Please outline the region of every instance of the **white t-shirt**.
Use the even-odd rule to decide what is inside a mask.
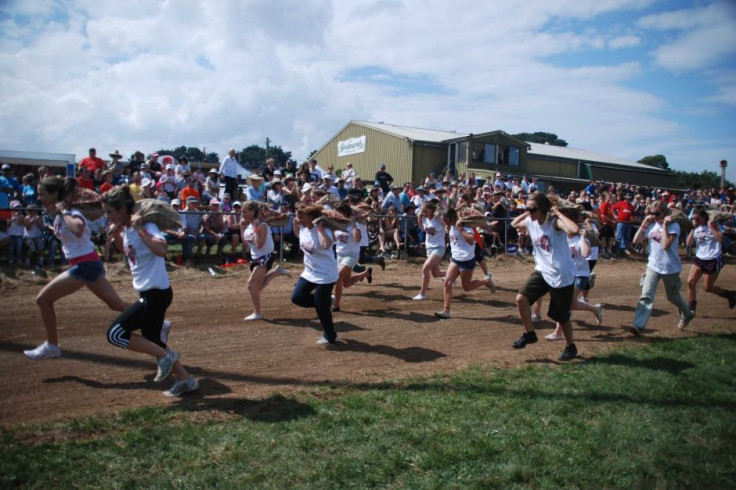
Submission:
[[[587,258],[588,261],[597,261],[599,257],[599,247],[597,246],[591,246],[590,249],[590,253],[588,257]],[[598,231],[596,225],[593,223],[591,223],[591,228],[597,233]]]
[[[360,247],[369,246],[370,243],[368,233],[367,224],[358,222],[355,223],[356,227],[357,226],[361,233],[361,240],[359,244]]]
[[[422,216],[422,223],[425,233],[425,241],[426,247],[438,248],[445,246],[445,238],[444,225],[442,220],[437,214],[431,219]]]
[[[337,230],[334,232],[336,247],[336,252],[339,256],[356,255],[360,253],[360,243],[356,242],[353,237],[353,225],[349,225],[346,231]]]
[[[575,277],[590,277],[590,269],[587,258],[582,255],[581,246],[581,241],[583,238],[579,235],[575,235],[572,237],[567,237],[568,244],[574,264],[575,270]]]
[[[36,224],[43,226],[42,218],[38,217],[36,222],[29,229],[25,227],[23,229],[23,234],[24,238],[34,239],[42,237],[42,229]]]
[[[123,251],[129,265],[133,279],[133,288],[139,292],[155,289],[168,289],[170,285],[164,258],[156,255],[148,248],[138,234],[136,230],[131,227],[125,227],[123,235]],[[165,240],[165,236],[154,223],[146,223],[143,228],[152,236]]]
[[[310,282],[316,284],[329,284],[338,281],[338,264],[334,253],[331,247],[327,249],[323,249],[319,243],[317,227],[315,226],[310,229],[306,227],[300,227],[299,237],[300,243],[300,247],[304,254],[304,261],[305,269],[301,275],[305,279]],[[329,238],[334,240],[334,234],[329,228],[325,228],[325,233]]]
[[[95,251],[94,245],[91,241],[91,234],[88,220],[77,208],[70,211],[73,216],[82,218],[85,224],[83,232],[81,237],[76,236],[68,227],[63,219],[63,215],[56,215],[54,222],[54,235],[61,241],[63,253],[67,260],[72,259],[90,254]]]
[[[694,229],[694,239],[696,247],[696,258],[703,260],[713,260],[719,258],[722,254],[721,243],[716,240],[715,236],[709,226],[703,225]]]
[[[527,216],[525,224],[534,247],[535,269],[540,272],[549,286],[555,288],[561,288],[573,284],[575,275],[574,265],[567,241],[566,232],[553,228],[557,218],[548,218],[542,226]]]
[[[14,214],[9,222],[8,226],[7,231],[10,236],[18,236],[23,237],[24,233],[23,217],[20,218],[20,224],[15,218]]]
[[[256,235],[256,231],[251,222],[243,232],[242,235],[243,242],[248,244],[251,256],[253,259],[257,259],[266,255],[270,255],[274,250],[274,245],[273,238],[268,225],[264,221],[258,226],[262,227],[266,227],[266,240],[262,248],[257,248],[255,243]]]
[[[680,232],[680,228],[679,224],[675,222],[671,222],[668,229],[669,233],[675,235],[673,243],[668,250],[664,250],[662,246],[663,232],[664,234],[663,225],[655,222],[647,227],[645,231],[645,235],[649,241],[650,249],[649,257],[647,266],[654,271],[660,274],[671,274],[678,273],[682,270],[682,266],[677,251]]]
[[[460,230],[455,225],[450,228],[449,236],[451,248],[451,258],[459,262],[462,262],[474,259],[475,255],[474,250],[474,242],[469,244],[461,234]],[[473,234],[473,230],[470,228],[463,227],[462,231]]]

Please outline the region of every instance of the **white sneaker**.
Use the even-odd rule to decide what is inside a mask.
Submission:
[[[264,317],[263,316],[262,314],[252,313],[252,314],[244,318],[245,321],[255,321],[260,320]]]
[[[316,344],[320,345],[331,344],[337,344],[340,342],[338,337],[336,337],[334,341],[330,342],[326,337],[322,336],[316,342]]]
[[[557,335],[553,332],[545,336],[545,337],[548,341],[552,341],[563,340],[565,336],[561,335]]]
[[[598,304],[594,306],[596,309],[595,314],[598,326],[602,324],[602,304]]]
[[[495,293],[496,291],[496,286],[494,281],[493,280],[492,275],[493,274],[490,273],[486,274],[486,278],[489,284],[488,287],[490,289],[491,293]]]
[[[200,387],[197,381],[192,375],[189,378],[178,380],[174,383],[170,389],[163,392],[164,396],[172,397],[177,396],[181,396],[187,393],[190,393],[197,390]]]
[[[165,344],[167,344],[169,334],[172,326],[172,322],[169,320],[164,320],[162,326],[160,337],[161,342]]]
[[[282,275],[287,277],[291,277],[291,273],[283,267],[279,265],[274,269],[277,274]]]
[[[541,321],[542,319],[541,315],[534,313],[532,313],[531,318],[532,321],[534,322]]]
[[[581,296],[577,299],[582,302],[587,304],[589,301],[588,297],[582,296]]]
[[[57,358],[61,356],[61,352],[59,346],[55,346],[46,341],[38,347],[34,349],[30,350],[25,350],[24,353],[29,359],[34,360],[39,360],[49,358]]]
[[[423,294],[419,294],[415,296],[412,299],[416,301],[421,301],[426,300],[426,295]]]
[[[331,295],[331,301],[333,304],[336,300],[336,296],[335,295]]]

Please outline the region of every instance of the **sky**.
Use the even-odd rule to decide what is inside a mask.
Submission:
[[[727,179],[736,183],[736,0],[497,0],[492,2],[423,0],[332,1],[328,0],[169,0],[0,0],[0,115],[4,123],[0,138],[0,150],[74,153],[81,159],[92,145],[105,155],[117,149],[124,155],[192,145],[225,156],[229,147],[265,146],[266,137],[300,161],[322,146],[352,119],[475,134],[498,130],[512,133],[541,131],[554,133],[574,147],[635,161],[647,155],[663,154],[673,170],[720,172],[719,161],[728,160]]]

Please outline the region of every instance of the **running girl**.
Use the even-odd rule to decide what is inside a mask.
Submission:
[[[426,300],[426,295],[431,277],[439,278],[444,275],[440,268],[440,263],[446,251],[444,224],[441,217],[437,213],[437,203],[428,201],[422,205],[418,222],[419,230],[425,234],[425,245],[427,258],[422,268],[422,285],[419,294],[412,298],[417,301]]]

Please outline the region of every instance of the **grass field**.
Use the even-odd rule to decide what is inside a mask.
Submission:
[[[410,488],[536,487],[733,488],[736,483],[736,381],[736,336],[721,336],[657,342],[621,351],[583,363],[553,367],[535,365],[520,369],[473,368],[438,377],[363,385],[336,385],[287,397],[278,394],[262,400],[236,399],[183,400],[178,406],[137,409],[112,417],[98,417],[57,424],[19,426],[1,431],[0,484],[3,488],[22,486],[45,488],[164,488],[168,487],[283,488],[405,487]]]

